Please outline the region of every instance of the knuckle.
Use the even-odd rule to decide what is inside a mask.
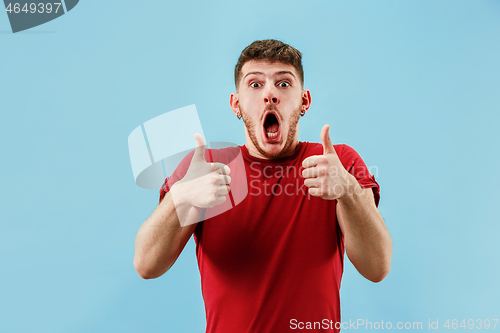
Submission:
[[[327,164],[328,160],[326,157],[322,156],[318,158],[318,164]]]
[[[217,197],[217,190],[218,190],[217,186],[212,186],[210,189],[209,193],[210,197]]]

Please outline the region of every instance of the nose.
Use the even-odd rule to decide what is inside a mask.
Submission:
[[[266,89],[264,89],[264,100],[266,104],[279,104],[279,100],[276,92],[276,88],[272,85],[267,85]]]

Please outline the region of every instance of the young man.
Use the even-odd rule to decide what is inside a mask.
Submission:
[[[236,93],[231,94],[230,105],[237,117],[243,119],[247,144],[233,148],[205,151],[203,137],[196,135],[197,149],[185,158],[160,190],[160,205],[141,227],[137,235],[134,265],[140,276],[146,279],[159,277],[173,265],[190,237],[194,233],[207,319],[207,332],[286,332],[298,329],[326,332],[339,332],[340,306],[339,291],[343,269],[344,250],[361,275],[374,282],[380,282],[389,272],[392,253],[391,237],[377,208],[379,197],[379,186],[358,154],[347,145],[331,145],[328,124],[321,131],[321,143],[298,142],[298,122],[311,106],[311,93],[303,88],[303,72],[300,52],[287,44],[274,40],[255,41],[243,50],[235,69]],[[242,164],[235,163],[235,155],[243,156]],[[237,199],[242,188],[248,191]]]

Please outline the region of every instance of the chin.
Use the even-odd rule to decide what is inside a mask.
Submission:
[[[277,158],[282,157],[280,156],[284,154],[283,148],[284,150],[284,143],[282,142],[275,142],[271,143],[267,142],[263,142],[260,147],[265,156],[269,158]]]

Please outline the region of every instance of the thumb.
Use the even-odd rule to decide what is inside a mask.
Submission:
[[[206,144],[204,139],[199,133],[195,133],[196,146],[192,161],[205,161],[205,150]]]
[[[323,145],[324,151],[323,155],[328,154],[336,154],[336,152],[332,144],[329,133],[330,126],[328,125],[324,125],[321,132],[321,140]]]

